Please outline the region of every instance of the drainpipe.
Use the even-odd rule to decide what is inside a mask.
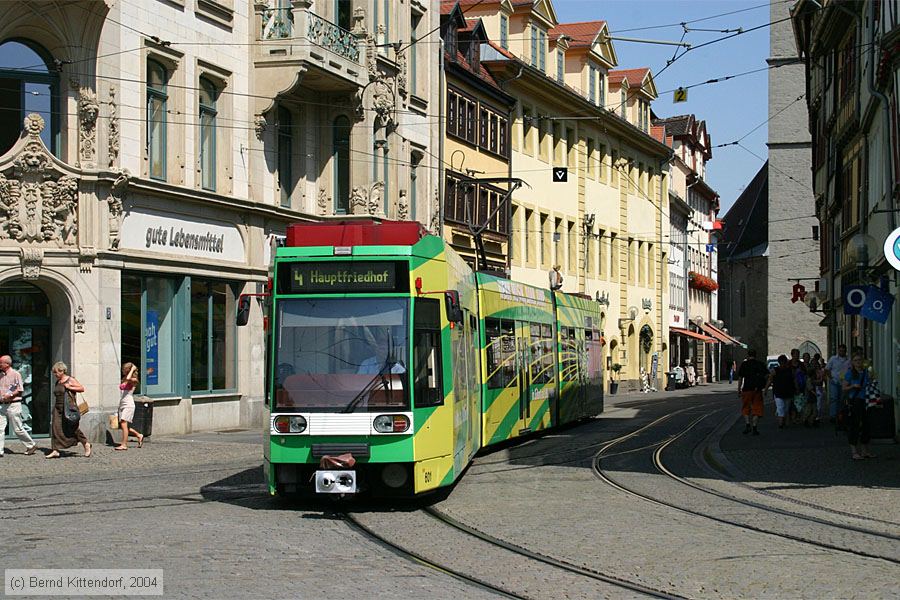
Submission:
[[[446,91],[444,82],[445,76],[445,60],[444,41],[441,36],[439,43],[439,93],[438,106],[439,110],[438,141],[438,153],[439,161],[437,190],[439,203],[437,208],[438,212],[439,231],[434,233],[444,239],[444,232],[445,180],[444,144],[445,126],[445,120],[444,107]]]

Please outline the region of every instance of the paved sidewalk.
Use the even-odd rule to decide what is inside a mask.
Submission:
[[[878,457],[861,461],[852,460],[846,432],[836,432],[834,426],[826,421],[817,428],[805,428],[801,424],[778,429],[774,415],[774,407],[767,404],[765,416],[759,423],[760,436],[742,435],[744,423],[742,418],[736,419],[731,426],[719,430],[720,438],[710,440],[714,449],[718,446],[715,458],[736,478],[758,488],[834,510],[844,511],[872,518],[900,522],[896,508],[900,505],[900,446],[892,440],[873,440],[869,447]],[[739,409],[735,394],[735,411]]]

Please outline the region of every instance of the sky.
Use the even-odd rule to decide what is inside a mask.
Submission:
[[[677,50],[680,55],[685,49],[669,45],[613,40],[620,68],[650,67],[660,97],[652,103],[652,109],[659,118],[691,113],[706,122],[713,146],[734,141],[747,135],[740,143],[760,157],[766,158],[768,106],[768,74],[765,70],[721,82],[689,89],[687,102],[673,104],[673,89],[767,67],[769,26],[703,47],[689,50],[662,72]],[[742,28],[746,30],[769,23],[769,3],[765,0],[555,0],[553,4],[560,22],[575,22],[601,19],[607,21],[610,35],[656,41],[686,42],[694,46],[736,33],[723,33],[717,30]],[[720,194],[721,215],[725,214],[764,162],[738,145],[713,149],[712,159],[708,162],[706,182]],[[729,12],[735,13],[709,19],[704,18]],[[682,22],[691,30],[685,33]],[[717,31],[699,31],[695,29],[712,29]]]

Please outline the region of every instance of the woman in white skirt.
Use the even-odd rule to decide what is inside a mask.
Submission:
[[[138,439],[138,448],[142,447],[144,436],[129,426],[133,423],[135,408],[135,403],[133,394],[139,382],[137,374],[137,369],[133,363],[128,362],[123,365],[122,370],[122,380],[120,386],[121,396],[118,408],[118,416],[119,426],[122,432],[122,439],[120,445],[116,446],[114,450],[127,450],[129,434]]]

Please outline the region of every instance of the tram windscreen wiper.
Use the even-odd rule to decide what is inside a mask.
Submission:
[[[390,386],[387,378],[384,374],[385,369],[390,365],[390,357],[388,357],[375,375],[341,412],[344,413],[350,413],[358,406],[361,401],[377,388],[377,384],[380,382],[385,390],[389,390]]]

